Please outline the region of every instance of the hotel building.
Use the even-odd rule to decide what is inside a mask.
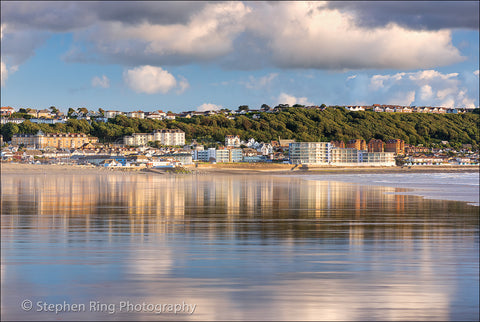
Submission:
[[[134,133],[130,136],[125,136],[123,141],[125,146],[144,146],[148,144],[148,142],[154,142],[158,141],[161,145],[170,146],[180,146],[185,144],[185,133],[178,129],[163,129],[161,130],[156,130],[152,133]]]
[[[401,154],[401,155],[405,154],[405,144],[403,140],[399,139],[389,139],[391,140],[387,140],[385,146],[385,152],[393,152],[396,154]]]
[[[87,143],[94,143],[98,142],[98,138],[88,136],[82,133],[49,133],[45,134],[41,131],[34,135],[28,134],[17,134],[12,137],[12,145],[23,145],[27,147],[39,148],[52,147],[60,149],[63,148],[79,148]]]

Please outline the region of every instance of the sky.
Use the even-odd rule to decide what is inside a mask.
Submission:
[[[257,110],[262,104],[347,105],[395,104],[418,106],[479,107],[479,1],[414,1],[260,2],[254,1],[236,2],[72,1],[1,1],[1,106],[42,109],[54,106],[65,112],[70,108],[86,107],[91,110],[150,111],[159,110],[176,112],[196,110],[237,109],[241,104]]]

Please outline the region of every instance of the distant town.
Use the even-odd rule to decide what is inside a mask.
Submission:
[[[435,147],[407,144],[400,138],[384,140],[371,138],[368,142],[364,139],[338,140],[326,142],[297,142],[293,139],[281,139],[258,143],[254,137],[242,141],[238,135],[226,134],[223,142],[217,142],[217,147],[206,147],[193,138],[188,144],[185,139],[185,132],[179,129],[169,129],[165,128],[146,133],[133,133],[123,136],[121,142],[99,142],[99,138],[83,133],[46,133],[39,131],[34,134],[16,133],[7,141],[0,135],[1,155],[2,162],[17,162],[39,164],[79,164],[106,167],[137,169],[146,168],[171,168],[189,166],[200,163],[285,163],[296,165],[360,167],[366,166],[469,165],[479,165],[479,153],[469,144],[463,144],[460,148],[454,149],[446,141]],[[265,104],[260,109],[252,110],[245,106],[240,106],[237,110],[189,111],[180,113],[164,112],[160,110],[149,112],[140,111],[124,112],[113,110],[104,110],[92,111],[85,108],[74,109],[70,108],[66,116],[53,106],[48,109],[37,110],[21,108],[17,110],[11,107],[1,107],[1,125],[20,124],[26,121],[39,124],[49,124],[66,123],[70,119],[104,122],[123,114],[126,118],[163,120],[174,120],[178,118],[192,118],[199,116],[223,115],[232,120],[239,116],[248,114],[252,119],[258,119],[264,113],[276,113],[291,106],[281,104],[273,108]],[[415,113],[456,114],[469,113],[473,110],[458,108],[401,106],[375,104],[371,106],[343,106],[348,112],[369,111],[379,113]],[[326,106],[310,106],[294,105],[295,108],[319,110],[325,110]]]

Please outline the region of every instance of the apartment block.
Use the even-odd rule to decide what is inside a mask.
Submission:
[[[216,149],[214,148],[210,148],[207,150],[197,150],[193,151],[193,159],[198,161],[205,162],[210,162],[210,160],[216,159]]]
[[[341,148],[346,148],[345,143],[344,141],[332,141],[330,142],[332,146],[332,147]]]
[[[328,142],[295,142],[289,144],[289,158],[291,164],[327,164],[330,162],[332,145]]]
[[[125,136],[123,142],[124,140],[124,145],[131,146],[143,146],[147,145],[151,141],[155,142],[158,141],[161,145],[170,146],[179,146],[185,144],[185,133],[178,129],[164,129],[162,130],[156,130],[152,133],[134,133],[130,136]]]
[[[331,163],[334,164],[338,164],[343,163],[341,164],[352,163],[356,163],[360,162],[361,158],[361,151],[353,148],[332,148],[331,151]]]
[[[395,164],[395,156],[393,152],[366,152],[364,150],[361,156],[361,162],[366,165],[392,166],[396,165]]]
[[[393,153],[398,154],[402,155],[405,154],[405,144],[403,140],[399,139],[390,139],[385,142],[385,152],[395,152]]]
[[[49,133],[45,134],[41,131],[34,135],[26,134],[17,134],[12,137],[12,145],[23,145],[27,147],[39,148],[52,147],[60,149],[63,148],[79,148],[87,143],[94,143],[98,142],[98,138],[88,136],[82,133]]]
[[[362,139],[351,139],[353,140],[349,140],[346,145],[346,148],[353,148],[359,150],[367,150],[367,148],[366,141]]]
[[[376,139],[371,139],[368,143],[367,148],[368,146],[368,152],[384,152],[384,143],[382,140]]]
[[[159,141],[161,145],[172,146],[183,146],[185,143],[185,132],[179,129],[164,129],[160,130],[156,130],[153,132],[154,136],[154,141]]]
[[[216,152],[216,162],[219,163],[225,162],[229,162],[230,160],[229,154],[230,154],[228,149],[224,148],[222,149],[217,149]]]
[[[149,141],[154,141],[154,135],[151,133],[134,133],[130,136],[125,136],[124,139],[124,145],[129,146],[143,146],[147,145]]]

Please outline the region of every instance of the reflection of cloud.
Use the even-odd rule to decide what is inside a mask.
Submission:
[[[173,261],[172,254],[168,246],[162,247],[157,247],[149,249],[145,244],[142,247],[136,250],[131,254],[128,269],[130,274],[139,275],[149,275],[153,278],[157,278],[160,276],[170,273],[173,266]]]

